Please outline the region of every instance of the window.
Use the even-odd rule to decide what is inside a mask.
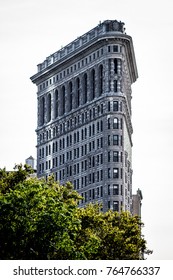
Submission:
[[[113,101],[113,111],[118,111],[118,101]]]
[[[118,45],[113,45],[113,52],[118,52]]]
[[[103,121],[101,119],[100,124],[100,130],[102,133],[103,129]]]
[[[93,108],[93,118],[95,118],[95,108]]]
[[[110,209],[110,201],[108,201],[108,209]]]
[[[112,178],[111,177],[111,170],[112,169],[108,168],[108,179]]]
[[[118,90],[117,84],[117,80],[114,80],[114,92],[117,92]]]
[[[99,133],[100,127],[100,123],[98,121],[97,123],[97,133]]]
[[[74,133],[74,143],[76,143],[76,133]]]
[[[43,96],[40,101],[40,124],[43,125],[45,120],[45,99]]]
[[[87,86],[87,75],[85,72],[83,79],[83,85],[84,99],[83,103],[84,101],[84,105],[87,101],[87,89],[88,91]]]
[[[113,135],[113,145],[119,145],[119,135]]]
[[[108,146],[112,145],[111,144],[110,138],[111,140],[110,135],[108,135]],[[114,136],[115,136],[115,135],[114,134]]]
[[[100,65],[99,68],[99,75],[98,73],[99,77],[99,84],[98,82],[99,88],[99,95],[102,95],[103,91],[103,65]]]
[[[56,90],[55,93],[55,118],[59,117],[58,116],[58,90]]]
[[[80,80],[78,77],[76,80],[76,102],[78,108],[80,104]]]
[[[119,211],[119,201],[113,201],[113,211]]]
[[[108,195],[110,195],[110,185],[108,185]]]
[[[103,170],[100,170],[100,179],[102,182],[103,178]]]
[[[113,162],[119,162],[119,152],[117,151],[113,151]]]
[[[119,169],[117,168],[113,168],[113,178],[119,178]]]
[[[111,103],[112,102],[108,101],[108,109],[109,113],[111,109]]]
[[[61,102],[62,116],[65,112],[65,86],[63,86],[61,90]]]
[[[112,152],[108,151],[108,162],[112,161],[111,160],[111,153]]]
[[[92,199],[95,199],[95,189],[92,189]]]
[[[91,99],[92,101],[95,97],[95,72],[94,68],[91,72]]]
[[[97,191],[97,197],[101,196],[100,195],[100,188],[98,186]]]
[[[111,127],[111,123],[110,118],[107,119],[108,129],[112,128]]]
[[[101,186],[100,189],[100,196],[103,197],[103,186]]]
[[[72,109],[73,98],[73,94],[71,93],[73,93],[73,89],[72,82],[70,82],[69,85],[69,111],[73,110]]]
[[[116,57],[114,60],[114,73],[117,74],[118,70],[118,61]]]
[[[93,124],[92,127],[92,134],[95,135],[95,124]]]
[[[113,187],[113,195],[119,195],[119,186],[116,184],[114,184]]]
[[[113,129],[118,129],[119,127],[119,122],[118,118],[114,118],[113,121]]]

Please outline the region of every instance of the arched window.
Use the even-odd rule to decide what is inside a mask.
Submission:
[[[42,97],[40,101],[40,125],[43,125],[45,121],[45,97]]]
[[[87,101],[87,89],[88,91],[87,84],[87,75],[85,72],[83,79],[83,92],[84,96],[83,94],[83,99],[84,105]]]
[[[65,86],[62,86],[61,97],[62,113],[62,115],[65,114]]]
[[[117,74],[118,72],[118,59],[116,57],[114,60],[114,73]]]
[[[100,65],[99,68],[99,95],[102,95],[103,91],[103,65]]]
[[[59,113],[58,110],[58,90],[56,90],[55,93],[55,118],[57,118]]]
[[[48,94],[47,99],[47,122],[50,122],[51,118],[51,94]]]
[[[80,80],[78,77],[76,80],[76,107],[79,107],[80,103]]]
[[[72,109],[73,97],[73,85],[71,81],[69,84],[69,111],[73,110]]]
[[[95,97],[95,71],[93,68],[91,71],[91,99],[92,101]]]

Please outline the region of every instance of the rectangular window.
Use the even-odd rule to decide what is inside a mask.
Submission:
[[[113,162],[119,162],[119,152],[117,151],[113,151]]]
[[[108,101],[108,109],[109,113],[111,109],[111,103],[112,102]]]
[[[113,187],[113,195],[119,195],[119,186],[116,184],[114,184]]]
[[[100,163],[103,164],[103,154],[100,154]]]
[[[99,149],[99,142],[100,142],[98,138],[97,140],[97,149]]]
[[[91,150],[91,142],[89,142],[89,153]]]
[[[97,197],[101,196],[100,195],[100,188],[98,186],[97,191]]]
[[[85,147],[81,146],[81,156],[85,155],[84,154],[84,148]]]
[[[92,148],[95,149],[95,141],[92,141]]]
[[[112,169],[108,168],[108,179],[112,178],[111,177],[111,170]]]
[[[102,182],[103,178],[103,170],[100,170],[100,179]]]
[[[111,122],[109,117],[107,121],[108,125],[108,129],[112,128],[111,127]]]
[[[100,147],[103,148],[103,137],[101,137],[100,140]]]
[[[118,118],[114,118],[113,121],[113,129],[118,129],[119,127],[119,119]]]
[[[110,195],[110,185],[108,185],[108,195]]]
[[[117,168],[113,168],[113,178],[119,178],[119,169]]]
[[[119,136],[117,135],[113,135],[113,145],[119,145]]]
[[[92,183],[95,183],[95,173],[93,173],[92,176]]]
[[[114,80],[114,92],[117,92],[117,80]]]
[[[108,146],[112,145],[111,144],[110,138],[111,140],[110,135],[108,135]]]
[[[108,151],[108,162],[112,161],[111,160],[111,153],[112,152]]]
[[[97,171],[97,182],[99,182],[99,171]]]
[[[113,101],[113,111],[118,111],[118,101]]]
[[[118,52],[118,45],[113,45],[113,52]]]
[[[101,186],[100,189],[100,196],[103,197],[103,186]]]
[[[74,165],[74,175],[76,175],[76,165]]]
[[[92,192],[92,199],[95,199],[95,189],[93,189]]]
[[[87,169],[87,160],[85,160],[85,172]]]
[[[119,201],[113,201],[113,211],[119,211]]]

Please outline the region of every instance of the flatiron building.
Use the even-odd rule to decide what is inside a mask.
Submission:
[[[78,207],[83,207],[88,203],[102,203],[103,211],[110,209],[117,211],[125,210],[132,211],[132,139],[131,104],[132,93],[131,86],[136,80],[138,76],[132,38],[125,33],[124,23],[114,20],[106,20],[86,33],[46,58],[43,62],[38,65],[37,73],[30,78],[37,87],[37,102],[38,106],[37,129],[37,177],[46,177],[54,173],[54,178],[62,184],[70,181],[83,198]]]

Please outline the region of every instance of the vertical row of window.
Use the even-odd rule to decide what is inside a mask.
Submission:
[[[77,77],[75,81],[71,81],[56,89],[54,96],[53,101],[55,105],[53,113],[52,110],[52,99],[51,94],[41,97],[39,106],[40,110],[40,119],[39,124],[42,125],[47,122],[48,122],[52,119],[52,112],[56,118],[63,115],[68,112],[72,111],[73,108],[78,108],[79,106],[84,104],[95,99],[97,91],[99,97],[103,92],[103,65],[100,65],[98,69],[98,74],[93,68],[90,72],[90,74],[86,73],[81,77]],[[96,84],[96,78],[98,81],[98,87]],[[89,94],[89,84],[91,90]],[[97,78],[98,75],[98,80]]]
[[[113,58],[108,60],[109,76],[109,91],[118,92],[118,81],[120,85],[121,82],[120,79],[119,81],[117,75],[120,74],[121,62],[121,60],[117,58]]]

